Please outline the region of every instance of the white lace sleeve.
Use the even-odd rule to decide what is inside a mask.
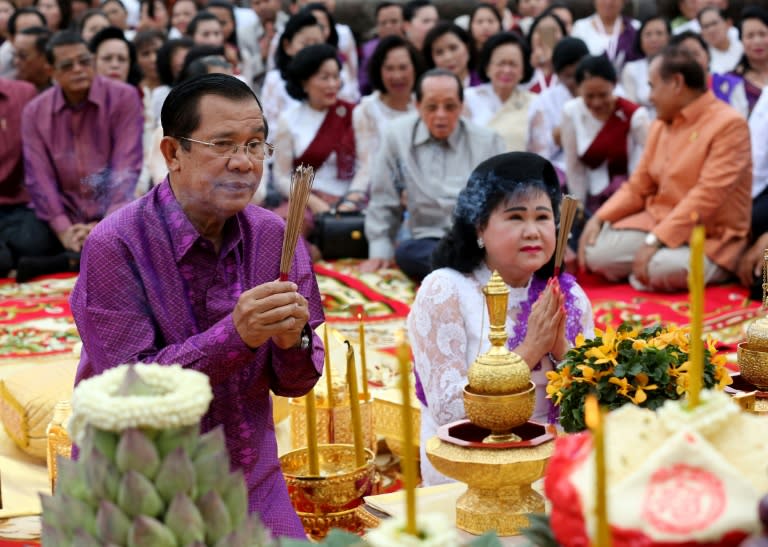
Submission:
[[[277,126],[277,130],[273,141],[275,148],[273,171],[275,187],[286,200],[290,192],[290,181],[293,168],[294,152],[294,145],[290,127],[290,123],[285,116],[280,116]]]
[[[581,333],[587,338],[594,338],[594,316],[590,300],[582,288],[575,283],[571,291],[571,292],[574,297],[576,306],[581,310]]]
[[[554,146],[552,134],[552,129],[548,126],[543,111],[538,107],[538,103],[532,105],[529,115],[528,126],[527,151],[537,154],[548,159],[552,159]]]
[[[459,301],[459,290],[452,276],[438,270],[426,278],[420,288],[408,318],[408,330],[414,357],[414,365],[422,383],[428,404],[428,411],[438,426],[465,418],[462,392],[466,383],[467,365],[466,359],[467,347],[467,335]]]
[[[354,109],[353,114],[353,122],[357,159],[356,172],[349,189],[350,192],[362,192],[368,194],[370,190],[370,180],[373,157],[378,147],[378,140],[377,130],[374,119],[370,112],[371,103],[363,102]]]

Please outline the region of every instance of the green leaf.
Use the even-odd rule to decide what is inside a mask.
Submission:
[[[502,544],[494,531],[490,531],[477,538],[474,539],[466,545],[469,547],[502,547]]]

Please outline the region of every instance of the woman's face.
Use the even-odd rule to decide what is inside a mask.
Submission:
[[[507,43],[496,47],[491,54],[486,72],[496,93],[500,95],[508,94],[514,90],[522,78],[524,71],[524,63],[523,54],[520,47],[516,44]]]
[[[624,6],[624,0],[594,0],[595,10],[600,17],[607,20],[612,20],[619,17]]]
[[[158,77],[156,63],[158,49],[162,46],[162,40],[156,39],[150,43],[145,45],[137,51],[137,62],[142,73],[145,79],[152,80],[156,80]]]
[[[597,76],[590,76],[585,78],[579,86],[579,94],[583,99],[587,107],[594,117],[603,121],[607,120],[613,112],[615,105],[614,89],[615,85],[614,83]]]
[[[117,39],[109,39],[101,43],[96,51],[95,62],[96,74],[109,78],[125,82],[127,80],[130,67],[130,61],[129,48],[125,41]]]
[[[311,12],[311,13],[315,18],[321,28],[323,36],[323,42],[327,41],[331,34],[330,22],[325,12],[321,10],[316,10]]]
[[[81,33],[82,38],[87,42],[90,42],[94,35],[101,30],[110,26],[110,20],[104,15],[100,14],[96,14],[89,17],[84,24]]]
[[[57,0],[39,0],[36,5],[37,9],[45,16],[48,28],[52,31],[58,31],[60,26],[62,14]]]
[[[406,48],[402,47],[398,47],[389,51],[385,57],[381,70],[381,76],[383,84],[387,94],[399,96],[409,95],[413,89],[415,82],[415,71],[410,54]]]
[[[173,6],[171,17],[171,25],[184,35],[187,33],[187,28],[189,23],[194,17],[197,12],[196,4],[190,0],[178,0]]]
[[[641,43],[641,48],[646,57],[652,57],[659,53],[666,45],[669,40],[669,36],[666,25],[662,20],[655,19],[648,22],[643,29],[640,37]]]
[[[337,95],[341,87],[341,83],[338,62],[334,59],[326,59],[320,66],[317,72],[310,77],[304,84],[304,90],[308,96],[308,101],[311,107],[317,110],[324,110],[334,105],[337,100]]]
[[[726,20],[722,18],[716,10],[706,10],[701,16],[700,20],[701,32],[701,36],[709,46],[721,49],[728,47],[729,42],[728,37],[728,30],[730,26]]]
[[[102,10],[106,15],[112,26],[122,29],[127,29],[127,13],[123,7],[117,2],[109,2],[102,5]]]
[[[205,9],[212,13],[220,20],[224,41],[228,40],[234,31],[235,27],[235,23],[232,17],[232,14],[229,9],[223,7],[211,6]]]
[[[485,227],[478,229],[478,235],[484,240],[486,253],[486,263],[491,270],[498,270],[504,280],[517,286],[525,284],[533,274],[550,260],[555,250],[556,242],[556,229],[551,200],[544,192],[538,190],[513,201],[507,200],[498,205],[492,212]]]
[[[187,53],[189,52],[189,48],[183,47],[177,47],[171,54],[170,65],[171,63],[171,71],[174,81],[179,75],[183,67]]]
[[[223,45],[224,41],[221,25],[218,20],[210,19],[199,21],[195,29],[195,34],[191,37],[196,45],[208,45],[217,47]]]
[[[700,65],[704,71],[706,76],[709,74],[709,54],[707,50],[703,48],[699,40],[692,38],[687,38],[680,43],[680,48],[690,53]]]
[[[438,68],[442,68],[451,71],[462,79],[466,77],[468,72],[469,52],[465,43],[455,34],[451,32],[447,32],[435,40],[432,45],[431,52],[434,64]]]
[[[405,23],[407,38],[420,50],[426,34],[434,27],[438,20],[438,13],[436,8],[430,5],[422,7],[415,12],[411,21]]]
[[[554,17],[546,16],[540,20],[532,34],[531,41],[532,53],[531,62],[538,66],[551,62],[554,45],[563,37],[562,30]]]
[[[154,17],[149,17],[149,4],[145,2],[141,6],[141,22],[142,28],[154,28],[160,30],[166,30],[169,22],[169,15],[165,3],[161,0],[153,0]]]
[[[470,24],[470,32],[476,43],[479,50],[489,37],[501,31],[501,25],[495,12],[490,8],[479,8],[476,12]]]
[[[523,17],[536,17],[542,13],[547,7],[549,3],[548,0],[520,0],[518,3],[518,12]]]
[[[573,23],[573,15],[570,10],[564,7],[553,7],[551,13],[559,18],[565,27],[567,35],[571,34]]]
[[[744,48],[744,53],[751,64],[758,64],[764,62],[768,57],[768,26],[760,20],[752,18],[742,21],[742,41]]]
[[[297,53],[306,47],[313,45],[324,43],[323,31],[319,25],[313,25],[301,28],[289,42],[284,44],[285,53],[292,57]]]
[[[0,36],[6,36],[7,32],[7,28],[8,20],[15,10],[13,4],[6,0],[2,0],[4,1],[0,1]]]

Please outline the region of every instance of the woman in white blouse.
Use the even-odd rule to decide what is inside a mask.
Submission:
[[[451,230],[439,243],[434,256],[436,269],[422,281],[407,321],[409,337],[413,351],[417,395],[421,403],[421,468],[423,484],[431,485],[450,481],[433,468],[424,451],[428,439],[436,435],[437,427],[466,418],[462,395],[470,365],[478,355],[489,350],[489,321],[482,290],[496,270],[509,288],[506,322],[509,349],[521,356],[531,370],[531,378],[537,387],[533,421],[555,423],[558,414],[546,395],[547,374],[562,360],[578,334],[593,337],[593,316],[588,298],[572,276],[564,273],[554,278],[554,254],[561,193],[557,176],[551,164],[536,154],[516,152],[492,157],[476,167],[458,198]]]
[[[279,118],[275,140],[274,178],[275,186],[285,199],[289,197],[291,176],[295,167],[302,164],[314,167],[315,177],[308,205],[311,213],[316,214],[328,211],[346,194],[355,171],[355,142],[352,121],[353,104],[340,100],[338,94],[341,87],[340,66],[335,48],[327,44],[319,44],[305,47],[295,55],[288,68],[287,92],[300,103],[286,110]]]
[[[616,73],[610,61],[604,55],[584,57],[577,67],[576,74],[579,96],[566,103],[564,107],[561,131],[561,141],[565,153],[569,192],[582,202],[590,215],[616,191],[634,169],[642,154],[649,122],[646,109],[615,95]]]
[[[697,19],[701,28],[701,35],[708,46],[710,57],[710,71],[714,73],[726,73],[735,69],[741,59],[744,49],[742,43],[737,34],[733,36],[733,28],[731,20],[723,11],[713,6],[704,7],[698,14]]]
[[[632,102],[645,107],[648,111],[651,118],[655,118],[655,109],[651,103],[649,97],[650,92],[648,68],[650,60],[656,55],[668,44],[671,34],[670,22],[664,17],[656,15],[644,20],[637,34],[636,45],[638,51],[642,54],[642,58],[626,63],[621,73],[621,82],[625,97]]]
[[[571,36],[582,39],[587,45],[592,55],[598,55],[604,53],[612,62],[619,73],[626,62],[639,58],[639,53],[634,48],[635,36],[640,23],[636,20],[622,15],[625,0],[594,0],[595,13],[585,18],[574,21]]]
[[[527,44],[520,36],[512,32],[503,32],[493,36],[487,40],[480,55],[479,72],[480,77],[485,83],[465,90],[464,115],[476,124],[493,129],[505,140],[508,151],[521,151],[526,149],[528,109],[533,95],[522,88],[520,84],[528,81],[534,72],[530,63]]]
[[[357,162],[357,171],[343,202],[339,206],[340,210],[359,210],[364,208],[368,200],[372,166],[385,128],[395,118],[415,111],[413,92],[416,80],[422,71],[422,62],[419,54],[411,43],[401,36],[388,36],[381,40],[372,54],[368,64],[369,82],[374,91],[371,95],[365,96],[353,112],[353,123],[355,135]]]

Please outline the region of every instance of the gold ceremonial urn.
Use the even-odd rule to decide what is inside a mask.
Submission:
[[[738,344],[737,357],[740,370],[740,375],[733,376],[734,382],[731,386],[726,387],[726,391],[737,397],[744,408],[755,413],[768,413],[768,317],[765,316],[752,322],[747,329],[746,342]],[[768,308],[768,248],[764,253],[762,312],[766,312]]]
[[[426,451],[428,457],[437,470],[468,485],[467,491],[457,500],[456,521],[458,527],[474,534],[481,534],[493,529],[500,536],[517,535],[521,528],[528,527],[528,514],[544,511],[544,499],[530,485],[542,476],[547,462],[553,451],[555,427],[529,422],[535,407],[535,384],[531,381],[529,367],[520,356],[508,350],[505,323],[509,289],[495,271],[484,291],[490,319],[490,350],[476,359],[468,371],[469,382],[464,391],[465,410],[469,419],[442,426],[437,435],[427,442]]]

